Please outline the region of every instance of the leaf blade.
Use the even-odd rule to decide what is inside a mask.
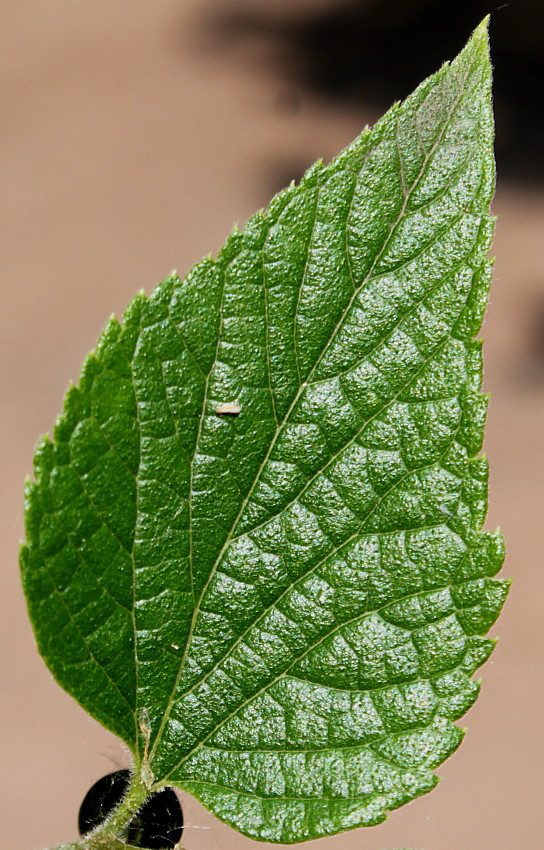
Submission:
[[[217,258],[199,263],[182,284],[175,276],[131,305],[121,325],[110,324],[77,389],[71,391],[52,443],[38,456],[37,483],[29,492],[23,572],[40,648],[60,682],[143,758],[142,721],[149,730],[154,778],[189,789],[221,817],[253,838],[290,843],[384,820],[386,812],[434,786],[433,769],[459,745],[462,732],[451,722],[467,710],[478,691],[469,678],[493,647],[483,636],[505,601],[506,585],[493,579],[503,559],[500,538],[479,533],[486,513],[487,467],[479,453],[485,416],[479,343],[473,341],[482,319],[490,276],[487,254],[493,228],[488,210],[493,190],[492,125],[487,34],[482,25],[465,50],[326,167],[320,163],[229,239]],[[54,577],[57,608],[79,587],[68,614],[80,631],[78,647],[87,672],[75,675],[49,637],[40,583]],[[101,691],[105,677],[119,692],[105,707]],[[97,534],[112,574],[93,559]],[[82,590],[90,581],[101,605],[90,604]],[[58,564],[47,535],[69,561]],[[234,403],[238,416],[222,415]]]

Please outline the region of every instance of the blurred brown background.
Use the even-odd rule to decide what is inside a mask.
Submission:
[[[319,156],[330,158],[388,106],[460,49],[474,25],[498,3],[421,0],[221,0],[3,0],[0,4],[0,241],[1,506],[2,552],[0,634],[2,673],[0,849],[31,850],[74,839],[77,810],[85,791],[102,775],[129,763],[122,745],[92,721],[52,680],[35,649],[19,585],[16,554],[22,533],[22,488],[37,437],[52,426],[65,390],[111,312],[120,314],[131,297],[177,268],[182,274],[203,255],[217,249],[236,221],[241,222]],[[543,733],[542,628],[544,589],[542,559],[544,456],[544,111],[542,105],[544,54],[542,3],[514,0],[492,18],[501,181],[497,196],[496,279],[485,329],[486,389],[492,393],[486,446],[491,463],[490,529],[501,524],[509,547],[505,574],[516,576],[509,603],[493,633],[502,637],[493,659],[483,670],[483,694],[463,722],[469,731],[461,750],[439,771],[444,780],[436,791],[393,814],[386,825],[315,842],[315,846],[335,850],[407,847],[428,850],[539,850],[542,846]],[[189,850],[250,850],[257,847],[187,801],[185,844]]]

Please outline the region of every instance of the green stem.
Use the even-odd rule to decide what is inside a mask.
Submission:
[[[50,850],[139,850],[121,840],[120,836],[133,817],[152,792],[146,787],[139,771],[135,770],[132,776],[131,783],[121,803],[105,821],[102,825],[79,841],[68,845],[63,845],[56,848],[50,848]]]

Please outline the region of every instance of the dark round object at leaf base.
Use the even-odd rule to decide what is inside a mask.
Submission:
[[[183,829],[183,816],[180,802],[174,790],[168,786],[151,795],[133,817],[123,837],[128,844],[148,850],[168,850],[180,842]],[[131,773],[129,770],[120,770],[105,776],[94,784],[85,796],[80,808],[78,818],[78,829],[82,837],[100,825],[114,808],[119,804],[129,785]]]
[[[80,807],[78,818],[78,826],[79,834],[83,836],[101,824],[116,805],[120,802],[128,787],[130,779],[130,770],[119,770],[103,777],[94,784],[87,793]]]

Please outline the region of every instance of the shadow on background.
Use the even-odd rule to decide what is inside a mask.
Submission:
[[[357,115],[372,113],[380,116],[394,101],[406,98],[423,79],[438,69],[446,57],[453,57],[462,49],[469,35],[487,13],[491,14],[490,30],[494,68],[494,94],[497,131],[497,166],[501,181],[507,181],[522,191],[542,189],[544,182],[544,111],[541,107],[544,84],[544,4],[538,0],[516,0],[502,5],[496,0],[399,0],[391,4],[380,0],[331,0],[314,4],[256,4],[248,0],[233,0],[200,20],[203,49],[225,56],[225,65],[235,59],[245,65],[248,73],[257,66],[279,79],[284,86],[275,104],[277,111],[298,113],[309,98],[317,99],[325,110],[346,109]],[[544,383],[544,301],[539,280],[532,285],[533,295],[525,313],[525,355],[510,376],[517,387],[539,388]],[[270,163],[263,176],[266,197],[287,185],[293,179],[299,181],[313,157],[304,160],[280,159]]]
[[[405,97],[427,76],[438,68],[446,57],[454,57],[465,43],[469,34],[486,14],[492,13],[491,26],[493,59],[496,66],[495,85],[499,169],[503,177],[532,182],[544,179],[544,111],[540,108],[544,84],[544,5],[538,0],[517,0],[502,6],[494,0],[461,0],[447,3],[442,0],[402,0],[388,4],[380,0],[336,0],[294,12],[287,5],[270,10],[266,4],[255,5],[239,0],[207,18],[205,26],[209,47],[226,51],[246,51],[252,41],[258,45],[260,61],[274,64],[290,86],[284,99],[284,107],[296,109],[299,97],[308,94],[358,109],[369,104],[382,111],[394,101]]]

